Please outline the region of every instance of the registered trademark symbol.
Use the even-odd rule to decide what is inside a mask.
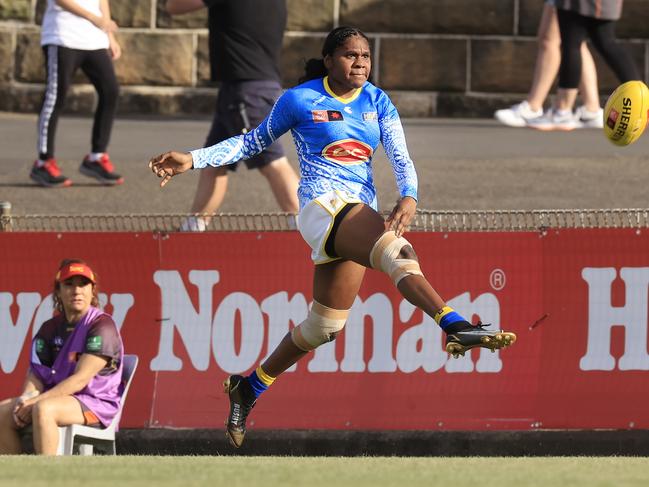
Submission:
[[[506,276],[503,270],[499,269],[494,269],[490,275],[490,284],[493,289],[497,291],[501,290],[505,287],[506,283]]]

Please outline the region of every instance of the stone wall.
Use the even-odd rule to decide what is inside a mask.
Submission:
[[[326,33],[336,25],[356,25],[369,34],[373,49],[373,80],[390,94],[403,116],[416,117],[445,116],[491,116],[494,109],[519,100],[529,90],[536,53],[536,32],[543,0],[288,0],[289,17],[282,62],[284,87],[293,86],[301,74],[304,59],[317,56]],[[113,18],[120,26],[118,37],[124,52],[115,65],[122,88],[119,109],[121,114],[195,115],[211,113],[216,89],[210,85],[207,46],[206,11],[171,18],[164,10],[164,0],[111,0]],[[44,87],[43,57],[39,45],[39,27],[46,0],[0,0],[0,111],[37,112]],[[623,17],[617,28],[618,36],[637,62],[645,79],[649,79],[649,0],[625,0]],[[95,101],[94,91],[82,74],[78,74],[67,103],[67,113],[91,113]],[[616,78],[596,53],[601,92],[603,99],[617,85]]]

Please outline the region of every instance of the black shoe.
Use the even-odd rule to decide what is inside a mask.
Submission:
[[[46,160],[42,166],[38,166],[35,162],[30,172],[30,178],[38,184],[44,187],[67,187],[71,185],[72,181],[63,175],[60,170],[55,159],[51,158]]]
[[[103,154],[97,161],[91,161],[88,156],[85,157],[79,169],[82,174],[96,179],[103,184],[108,185],[121,185],[124,181],[123,177],[115,172],[113,164],[107,154]]]
[[[234,447],[238,448],[242,445],[246,431],[245,423],[250,412],[256,403],[256,398],[252,389],[247,379],[238,375],[233,375],[224,381],[224,392],[228,394],[230,402],[230,412],[225,424],[226,428],[226,435]]]
[[[464,356],[466,351],[476,347],[489,348],[493,353],[496,350],[509,346],[516,341],[516,334],[500,330],[494,331],[484,329],[490,324],[483,324],[479,322],[475,326],[465,322],[460,323],[451,325],[452,329],[447,331],[446,346],[446,352],[452,354],[455,359],[460,355]]]

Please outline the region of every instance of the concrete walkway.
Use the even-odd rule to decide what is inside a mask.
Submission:
[[[543,133],[528,129],[515,129],[504,127],[491,120],[414,119],[404,121],[410,151],[417,167],[420,184],[420,208],[457,210],[486,209],[631,208],[649,208],[649,134],[632,146],[623,149],[612,145],[599,130],[581,130],[568,133]],[[61,118],[57,137],[57,156],[64,173],[74,181],[73,187],[62,189],[46,189],[34,185],[28,175],[35,153],[36,119],[34,115],[0,113],[0,146],[2,150],[0,169],[0,201],[11,201],[13,214],[65,214],[183,213],[189,211],[197,179],[197,173],[182,175],[162,190],[146,166],[150,157],[170,149],[187,150],[201,146],[209,126],[209,120],[145,119],[118,119],[115,124],[110,151],[117,168],[126,178],[125,185],[118,187],[103,187],[78,172],[79,162],[88,149],[92,120],[84,118]],[[242,168],[230,180],[229,191],[221,212],[270,212],[279,210],[263,177],[257,172]],[[393,175],[381,149],[375,159],[375,173],[381,209],[390,209],[397,196]],[[282,139],[292,163],[296,163],[295,151],[288,135]]]

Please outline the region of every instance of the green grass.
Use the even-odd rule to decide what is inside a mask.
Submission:
[[[64,457],[0,456],[0,486],[50,487],[139,486],[165,487],[170,486],[286,487],[291,486],[318,487],[339,487],[343,486],[364,487],[386,486],[407,487],[529,487],[533,486],[554,487],[643,487],[649,485],[649,457],[575,457],[513,458],[509,457],[431,458],[362,457],[358,458],[312,457],[152,457],[148,456],[88,457]]]

